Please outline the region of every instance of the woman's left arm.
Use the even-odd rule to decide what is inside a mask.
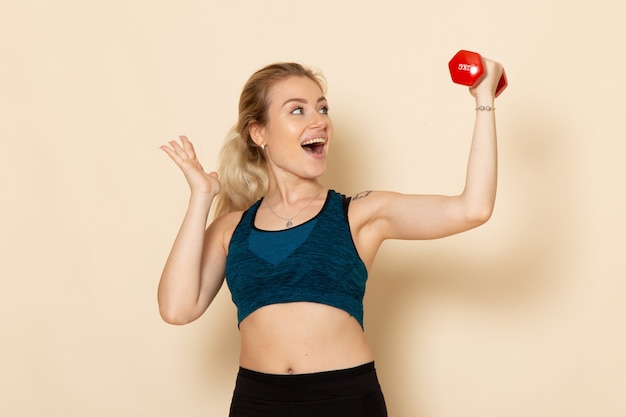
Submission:
[[[476,116],[467,168],[465,185],[461,194],[455,196],[433,195],[413,195],[388,192],[369,192],[366,199],[355,196],[351,209],[361,226],[357,234],[362,236],[362,240],[370,240],[375,247],[385,239],[436,239],[465,231],[485,223],[491,216],[494,207],[497,184],[497,141],[494,105],[496,87],[503,70],[499,63],[485,59],[486,77],[479,85],[469,90],[476,100]],[[370,242],[364,246],[373,246]]]

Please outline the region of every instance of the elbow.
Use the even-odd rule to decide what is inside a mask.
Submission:
[[[163,321],[169,324],[174,325],[181,325],[186,324],[179,315],[178,315],[170,310],[165,310],[160,308],[159,311],[161,317]]]
[[[474,208],[468,211],[466,215],[467,220],[473,227],[477,227],[486,223],[492,216],[494,208],[494,204],[490,204]]]
[[[487,194],[482,193],[478,195],[475,193],[470,193],[464,192],[462,196],[462,203],[465,219],[468,224],[469,228],[477,227],[486,223],[492,216],[495,205],[495,192]]]
[[[181,313],[179,310],[171,306],[164,306],[161,304],[159,304],[159,312],[162,319],[167,323],[173,325],[184,325],[189,323],[193,321],[188,314]]]
[[[159,313],[162,320],[169,324],[176,325],[182,325],[187,324],[193,321],[198,317],[193,315],[196,311],[196,306],[193,302],[186,301],[180,295],[168,290],[163,286],[159,286],[157,293],[157,301]]]

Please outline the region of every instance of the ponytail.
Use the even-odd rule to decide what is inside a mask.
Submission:
[[[244,140],[238,132],[235,126],[228,133],[223,147],[219,155],[218,172],[222,190],[218,196],[215,208],[215,217],[234,211],[244,210],[264,195],[267,189],[268,184],[267,165],[265,159],[260,150],[250,139]]]

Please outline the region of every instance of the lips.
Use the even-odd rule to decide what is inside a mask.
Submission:
[[[326,139],[319,137],[317,138],[312,138],[305,141],[300,145],[308,152],[315,154],[321,154],[326,143]]]

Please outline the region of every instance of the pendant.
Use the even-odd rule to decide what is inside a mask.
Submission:
[[[286,228],[291,228],[293,224],[291,220],[290,221],[289,219],[285,225]]]

